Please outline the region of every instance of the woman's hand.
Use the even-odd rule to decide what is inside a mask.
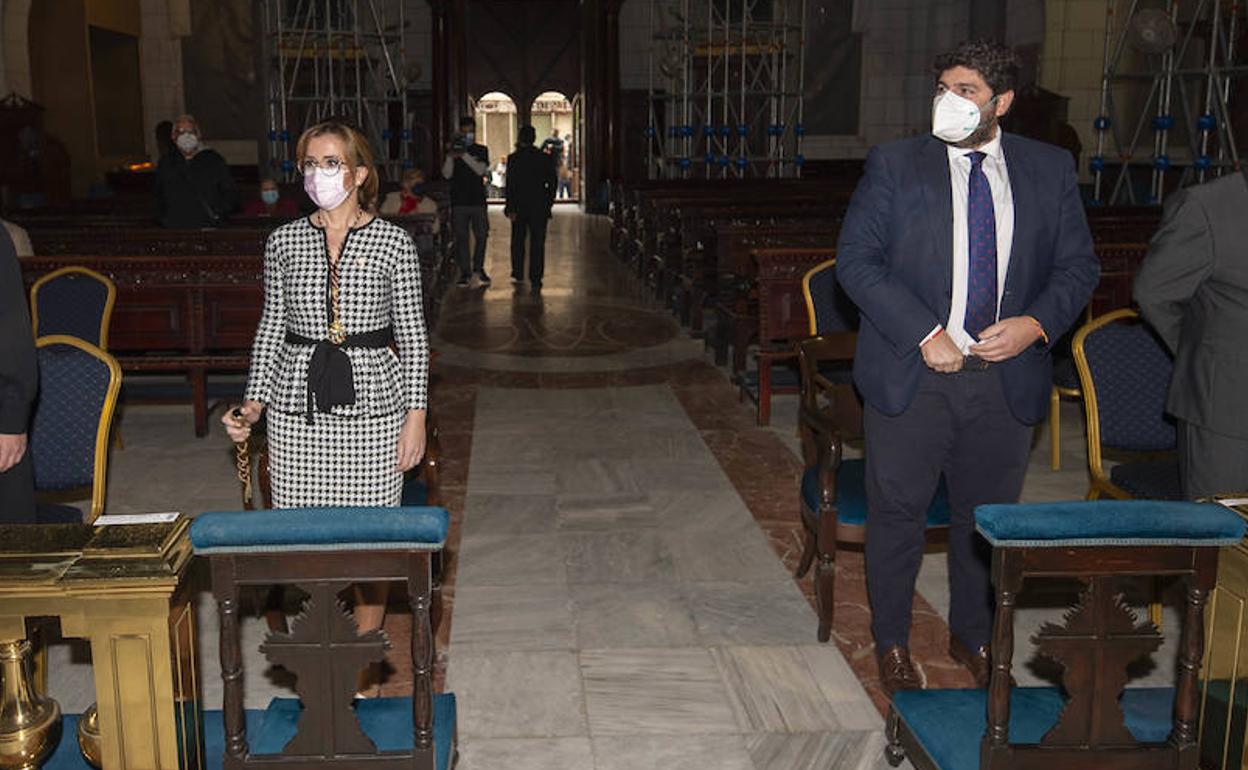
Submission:
[[[242,405],[228,409],[222,417],[221,421],[225,427],[227,433],[233,442],[240,443],[247,441],[250,435],[252,425],[258,421],[264,408],[262,403],[254,401],[246,401]]]
[[[397,444],[397,471],[401,473],[405,472],[416,466],[423,457],[426,447],[426,433],[425,410],[411,410],[407,413],[399,434]]]

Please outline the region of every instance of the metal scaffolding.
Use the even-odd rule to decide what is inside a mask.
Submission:
[[[1248,73],[1237,45],[1244,10],[1240,0],[1166,0],[1159,9],[1139,0],[1106,0],[1107,10],[1100,109],[1095,121],[1096,150],[1089,163],[1094,176],[1093,197],[1095,203],[1161,203],[1166,192],[1168,174],[1179,173],[1179,186],[1206,181],[1210,174],[1219,176],[1240,166],[1232,113],[1228,108],[1232,80]]]
[[[806,0],[650,0],[649,118],[646,130],[649,177],[654,178],[800,176],[802,163],[804,63]]]
[[[289,179],[294,175],[295,144],[303,129],[331,116],[348,120],[369,138],[383,173],[394,179],[402,168],[411,167],[411,132],[407,124],[407,92],[404,35],[404,0],[263,0],[265,59],[267,63],[268,151],[270,172]]]

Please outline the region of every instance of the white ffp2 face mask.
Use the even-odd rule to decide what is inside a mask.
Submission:
[[[185,153],[194,152],[199,145],[199,139],[194,133],[182,133],[174,140],[179,149]]]
[[[325,169],[317,168],[313,174],[305,175],[304,180],[305,191],[317,206],[326,211],[333,210],[343,203],[354,190],[344,186],[344,175],[349,174],[349,170],[344,168],[336,172],[330,172]]]
[[[973,101],[950,91],[946,91],[934,99],[932,111],[932,134],[944,142],[953,143],[961,142],[971,136],[980,125],[982,118],[981,108]],[[989,104],[993,104],[994,99]]]

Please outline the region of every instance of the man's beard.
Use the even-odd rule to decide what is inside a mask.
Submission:
[[[966,149],[973,149],[987,143],[995,136],[999,120],[998,115],[993,111],[988,114],[986,121],[981,119],[981,123],[970,136],[963,140],[952,144],[955,148]]]

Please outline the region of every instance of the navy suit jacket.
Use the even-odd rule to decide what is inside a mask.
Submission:
[[[926,368],[918,345],[936,325],[948,322],[952,295],[953,238],[951,181],[946,145],[929,134],[878,145],[868,154],[864,174],[853,195],[838,240],[836,272],[840,284],[860,309],[862,318],[854,364],[854,379],[865,402],[889,416],[907,409]],[[1099,267],[1078,189],[1073,161],[1067,150],[1004,132],[1002,146],[1009,175],[1015,218],[1011,254],[1000,307],[1000,318],[1025,315],[1036,317],[1052,342],[1068,331],[1088,302],[1099,277]],[[999,365],[1008,403],[1014,416],[1026,424],[1038,423],[1046,413],[1051,381],[1051,357],[1047,346],[1035,345]]]

